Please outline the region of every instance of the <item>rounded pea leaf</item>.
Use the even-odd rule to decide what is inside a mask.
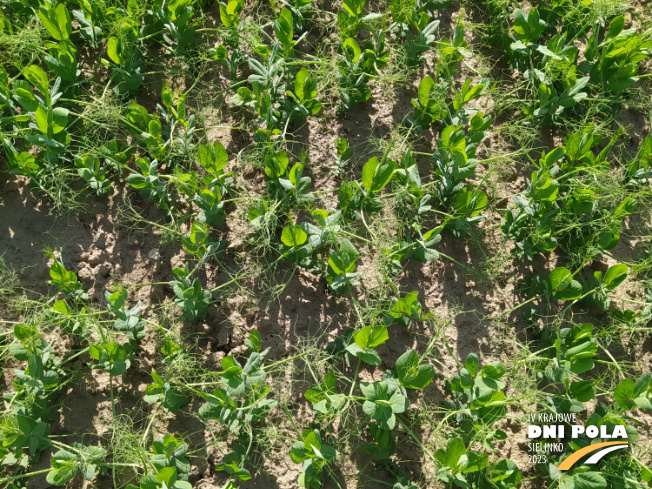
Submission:
[[[582,287],[580,283],[572,279],[572,275],[568,269],[564,267],[558,267],[551,271],[549,278],[549,284],[554,298],[562,300],[578,300],[582,295]]]
[[[571,397],[581,402],[587,402],[591,400],[595,396],[595,392],[591,382],[587,380],[582,380],[584,381],[572,382],[570,385],[570,393]]]
[[[571,280],[571,273],[567,268],[563,267],[558,267],[551,271],[550,276],[549,275],[550,281],[551,289],[555,292],[562,290],[567,287]]]
[[[635,407],[634,399],[636,398],[635,391],[635,385],[633,381],[629,379],[625,379],[619,383],[614,392],[614,398],[619,407],[625,410],[629,410]]]
[[[374,348],[382,344],[389,339],[387,328],[385,325],[371,327],[367,325],[354,335],[354,341],[359,347],[364,349],[369,348]]]
[[[601,475],[596,472],[586,472],[582,473],[576,473],[571,476],[574,480],[574,486],[577,489],[605,489],[607,486],[607,482]],[[567,484],[566,487],[574,487]]]
[[[610,291],[614,290],[617,287],[627,278],[628,274],[628,269],[627,265],[623,264],[619,264],[609,268],[606,273],[604,277],[603,283],[605,288]]]
[[[623,16],[619,16],[612,20],[609,26],[606,38],[611,38],[615,37],[622,32],[625,24],[625,20]]]
[[[307,241],[308,236],[303,229],[299,226],[294,226],[290,225],[285,227],[282,232],[281,239],[283,244],[289,247],[293,247],[300,246]]]

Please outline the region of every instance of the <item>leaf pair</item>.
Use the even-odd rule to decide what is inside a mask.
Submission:
[[[381,429],[390,431],[394,429],[396,422],[396,415],[405,412],[409,406],[409,401],[401,392],[398,388],[389,385],[384,381],[369,383],[363,382],[359,385],[363,395],[366,399],[363,404],[363,411],[374,420],[377,422]]]
[[[389,338],[386,325],[378,326],[366,326],[353,335],[353,342],[346,347],[347,352],[368,364],[373,365],[381,365],[381,358],[375,350],[375,348],[386,342]]]

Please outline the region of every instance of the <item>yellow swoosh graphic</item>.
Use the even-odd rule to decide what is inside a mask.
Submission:
[[[591,445],[581,449],[567,457],[556,469],[561,471],[568,470],[580,459],[584,456],[590,453],[600,449],[608,446],[619,445],[628,445],[628,442],[624,441],[616,441],[612,442],[604,442]]]

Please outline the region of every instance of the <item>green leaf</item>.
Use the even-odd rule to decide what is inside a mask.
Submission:
[[[516,464],[512,461],[508,459],[503,459],[488,470],[492,483],[498,483],[497,486],[505,489],[513,487],[514,488],[518,487],[522,477],[522,473]]]
[[[48,121],[48,110],[41,105],[39,105],[35,113],[35,121],[39,129],[44,135],[48,135],[48,130],[49,126]]]
[[[40,6],[38,15],[44,26],[48,32],[55,40],[60,41],[68,39],[72,31],[71,17],[64,3],[60,3],[56,8],[44,6]]]
[[[573,279],[569,270],[564,267],[558,267],[551,271],[549,278],[549,282],[553,296],[557,299],[566,301],[579,299],[582,295],[582,287],[580,283]]]
[[[52,469],[48,474],[46,478],[48,483],[55,485],[63,485],[74,477],[77,472],[76,463],[78,460],[78,456],[65,450],[58,450],[52,457],[51,461]]]
[[[401,381],[407,377],[411,371],[417,368],[419,361],[417,351],[410,349],[400,356],[397,360],[395,365],[396,371],[398,377]]]
[[[304,230],[299,226],[288,225],[284,228],[282,232],[281,239],[284,245],[292,248],[298,246],[303,245],[307,240],[308,236]]]
[[[617,37],[621,33],[624,28],[625,20],[623,16],[618,16],[612,20],[610,24],[605,39]]]
[[[551,271],[549,278],[550,278],[550,284],[553,292],[557,292],[566,288],[572,279],[571,276],[571,272],[567,268],[563,267],[558,267]]]
[[[36,65],[31,65],[23,71],[23,74],[31,84],[38,88],[42,95],[47,96],[49,89],[49,79],[45,71],[40,67]]]
[[[625,410],[629,410],[635,407],[634,401],[636,397],[635,388],[635,384],[631,379],[625,379],[619,383],[614,392],[614,399],[618,405],[620,407]]]
[[[373,178],[373,182],[371,186],[371,192],[377,193],[381,190],[388,184],[392,177],[396,168],[396,164],[392,161],[388,161],[379,165],[375,168],[375,172]]]
[[[228,154],[221,142],[217,141],[212,146],[200,145],[198,151],[198,160],[202,167],[211,173],[217,176],[216,174],[227,166],[228,162]]]
[[[342,47],[343,51],[348,55],[347,58],[351,59],[351,62],[354,63],[358,60],[361,54],[360,47],[354,39],[349,37],[343,42]]]
[[[418,99],[420,104],[424,106],[424,107],[428,105],[430,98],[435,86],[435,82],[433,80],[430,76],[425,76],[422,80],[419,85],[418,90]]]
[[[469,353],[467,356],[464,367],[469,374],[474,378],[477,376],[479,369],[479,360],[477,354],[473,353]]]
[[[107,46],[107,53],[109,57],[115,64],[120,65],[122,64],[122,58],[119,39],[113,36],[108,39]]]
[[[389,339],[387,328],[385,325],[371,327],[367,325],[354,335],[354,341],[361,349],[375,348]]]
[[[570,385],[570,393],[571,397],[581,402],[587,402],[591,400],[595,396],[595,392],[591,382],[586,380],[581,381],[573,382]]]
[[[367,189],[368,192],[370,192],[372,187],[375,173],[378,166],[379,162],[378,158],[374,157],[367,161],[363,167],[362,172],[362,183],[363,187]]]
[[[76,475],[77,471],[75,465],[69,465],[65,466],[62,466],[59,468],[51,470],[47,475],[46,479],[48,483],[53,485],[60,486],[65,484],[72,479]]]
[[[455,472],[460,460],[468,452],[461,438],[454,438],[448,442],[446,449],[445,464]]]
[[[283,150],[276,153],[272,156],[268,156],[266,159],[266,163],[265,172],[268,178],[273,179],[280,178],[285,174],[287,167],[289,163],[289,159],[286,152]]]
[[[261,351],[262,347],[262,342],[260,333],[256,330],[255,329],[250,332],[248,340],[249,340],[255,351]]]
[[[346,351],[358,358],[364,362],[371,365],[380,365],[382,362],[378,354],[375,350],[370,348],[366,349],[360,348],[356,343],[352,343],[346,347]]]
[[[423,389],[429,385],[432,381],[434,377],[435,373],[434,367],[428,364],[418,365],[416,375],[412,377],[405,380],[404,385],[407,389]]]
[[[287,49],[292,46],[293,36],[293,22],[292,13],[285,6],[281,11],[278,18],[274,23],[274,31],[277,37],[285,49]]]
[[[573,477],[576,489],[606,489],[607,485],[607,481],[599,474],[596,472],[584,472],[573,474]]]
[[[468,217],[475,217],[488,207],[488,198],[486,193],[481,191],[475,191],[463,190],[457,194],[454,205],[456,210],[458,213]]]
[[[488,456],[486,453],[472,452],[467,452],[467,462],[461,472],[468,473],[477,472],[483,470],[487,466],[488,460]]]
[[[151,134],[155,139],[159,139],[161,135],[162,131],[162,126],[160,122],[156,119],[153,119],[149,121],[148,128],[149,134]]]
[[[619,264],[613,266],[609,268],[605,274],[603,282],[604,287],[608,290],[611,291],[617,287],[627,278],[628,274],[628,268],[626,264]]]
[[[174,467],[165,467],[160,469],[156,475],[156,479],[160,482],[164,482],[170,487],[176,482],[177,478],[177,469]]]
[[[555,298],[560,300],[571,301],[579,299],[582,295],[582,287],[580,283],[574,280],[572,280],[568,287],[562,291],[558,292],[554,295]]]
[[[57,107],[52,110],[52,126],[54,134],[58,134],[66,128],[68,121],[69,110],[61,107]]]
[[[426,364],[420,366],[418,355],[415,350],[408,350],[397,359],[395,366],[397,376],[400,382],[408,389],[423,389],[431,382],[434,377],[434,367]]]
[[[513,13],[514,19],[514,23],[513,28],[514,32],[520,40],[524,41],[528,41],[527,34],[527,17],[522,9],[515,9]]]

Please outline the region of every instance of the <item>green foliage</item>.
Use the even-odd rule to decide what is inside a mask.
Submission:
[[[343,9],[337,11],[337,23],[339,30],[341,39],[355,36],[360,28],[364,26],[368,22],[381,17],[381,14],[375,13],[371,13],[365,16],[363,13],[366,2],[366,0],[344,0],[342,4]]]
[[[293,39],[294,35],[293,28],[293,17],[291,12],[288,8],[283,8],[273,23],[274,31],[284,50],[286,56],[290,54],[296,43]]]
[[[170,2],[163,2],[159,1],[155,2],[148,14],[152,15],[153,19],[152,26],[162,25],[163,30],[162,37],[167,47],[166,51],[171,54],[183,55],[194,42],[195,30],[191,21],[194,15],[193,0],[174,0]]]
[[[639,146],[636,158],[629,161],[627,165],[627,185],[635,188],[649,185],[649,177],[652,176],[652,136],[648,134],[642,141]]]
[[[294,443],[290,452],[290,456],[295,463],[302,463],[302,468],[298,480],[299,487],[313,488],[317,488],[321,487],[321,472],[331,463],[335,462],[338,458],[338,453],[336,449],[329,445],[323,442],[319,430],[307,430],[303,432],[301,440]]]
[[[488,460],[487,455],[481,452],[469,451],[461,438],[453,438],[448,443],[445,450],[441,448],[435,452],[435,456],[442,467],[437,472],[437,479],[446,482],[454,483],[458,486],[462,487],[466,487],[466,475],[483,470],[487,466]]]
[[[78,169],[79,176],[85,180],[91,189],[92,189],[96,192],[98,196],[102,196],[107,195],[113,191],[111,180],[107,176],[107,172],[101,163],[98,157],[90,155],[75,156],[75,165]]]
[[[289,159],[285,150],[281,150],[265,156],[265,173],[267,184],[267,191],[269,195],[277,200],[284,200],[289,206],[310,204],[315,201],[315,196],[310,192],[311,178],[302,175],[305,167],[303,163],[295,163],[291,168],[289,164]]]
[[[170,385],[169,381],[163,379],[153,370],[151,374],[154,383],[147,385],[144,398],[145,402],[152,404],[160,402],[162,409],[166,412],[176,413],[182,407],[188,404],[188,400],[182,395],[177,387]],[[186,479],[188,470],[185,469]],[[188,447],[184,443],[186,452]],[[187,464],[187,460],[183,465]],[[177,469],[179,468],[178,464]]]
[[[192,274],[187,263],[183,268],[173,268],[173,274],[176,280],[169,282],[175,294],[175,304],[183,310],[183,318],[187,321],[193,321],[202,319],[206,316],[209,306],[213,300],[210,292],[202,289],[201,283],[198,278],[192,279]]]
[[[292,118],[297,112],[301,117],[306,117],[310,115],[316,115],[321,110],[322,104],[316,98],[317,93],[316,89],[317,85],[317,79],[310,77],[308,70],[303,67],[296,75],[294,83],[294,92],[287,91],[288,98],[285,99],[287,106],[286,110],[290,115],[287,117]]]
[[[387,324],[391,324],[395,323],[401,326],[406,327],[410,326],[414,320],[419,320],[427,318],[428,314],[422,312],[422,305],[418,299],[418,291],[411,291],[401,298],[396,298],[384,319]]]
[[[139,489],[192,489],[192,485],[188,482],[180,478],[178,473],[176,467],[164,467],[158,471],[156,475],[146,475],[140,478],[140,482]],[[128,485],[127,489],[137,489],[136,486]]]
[[[624,16],[618,16],[611,21],[604,37],[600,43],[599,38],[599,31],[596,27],[588,41],[588,45],[585,51],[585,61],[579,64],[578,68],[589,76],[592,83],[600,84],[602,90],[619,94],[638,81],[637,73],[640,62],[652,54],[652,40],[649,35],[639,35],[635,29],[624,29],[625,21]]]
[[[386,62],[384,50],[384,34],[380,30],[375,46],[367,43],[362,50],[354,38],[350,37],[343,41],[341,47],[342,52],[338,57],[338,74],[337,79],[340,98],[340,112],[350,111],[356,104],[369,100],[371,93],[368,83],[378,70],[379,64]]]
[[[46,256],[54,261],[50,267],[50,274],[51,280],[47,282],[49,285],[53,285],[63,291],[66,296],[71,298],[76,301],[84,301],[88,300],[88,295],[85,291],[83,285],[78,281],[78,277],[75,273],[66,269],[62,261],[58,260],[52,251],[46,248]]]
[[[361,273],[356,271],[356,262],[360,255],[354,245],[346,238],[342,238],[340,244],[330,250],[328,261],[328,265],[325,277],[329,287],[334,291],[340,293],[345,293],[352,286],[358,285],[357,278]]]
[[[188,480],[188,476],[191,467],[190,463],[186,457],[189,448],[187,444],[178,440],[174,435],[169,434],[162,437],[156,437],[152,443],[152,450],[153,454],[150,459],[155,468],[159,471],[167,467],[175,468],[179,479],[184,481]]]
[[[440,24],[439,20],[432,20],[432,14],[427,5],[423,5],[421,9],[414,8],[410,9],[408,5],[403,5],[401,0],[395,0],[390,3],[390,10],[392,14],[393,23],[390,29],[398,34],[405,39],[403,46],[408,66],[415,66],[423,63],[426,59],[425,53],[431,48],[435,41],[435,33]]]
[[[383,203],[377,196],[389,183],[392,179],[397,166],[395,162],[386,158],[386,155],[380,162],[377,157],[373,157],[366,162],[362,169],[361,182],[356,181],[352,183],[345,180],[339,190],[339,206],[343,211],[344,219],[351,220],[355,218],[362,219],[362,213],[378,213],[383,207]]]
[[[434,366],[421,363],[417,352],[413,350],[408,350],[398,358],[392,373],[398,382],[399,387],[412,390],[418,390],[423,389],[428,386],[433,379],[435,374]]]
[[[0,257],[0,302],[3,308],[0,356],[8,373],[0,431],[0,487],[29,487],[40,474],[54,487],[99,478],[132,489],[192,489],[195,459],[211,459],[225,489],[260,483],[268,452],[288,441],[286,427],[298,434],[289,457],[302,466],[298,486],[318,488],[329,478],[339,485],[338,450],[368,452],[367,461],[347,484],[381,483],[369,470],[384,469],[383,482],[397,489],[417,489],[404,471],[405,446],[414,442],[434,465],[430,477],[446,487],[515,489],[523,481],[520,469],[499,450],[521,409],[534,404],[545,413],[578,413],[589,427],[625,426],[633,444],[637,409],[652,410],[651,378],[613,348],[619,334],[635,352],[649,327],[651,297],[645,279],[650,263],[645,229],[652,162],[652,137],[636,133],[640,146],[630,152],[619,108],[646,116],[649,103],[635,83],[644,83],[652,42],[646,18],[614,1],[543,0],[530,6],[508,0],[462,3],[459,17],[450,0],[390,0],[379,7],[364,0],[346,0],[335,6],[309,0],[272,1],[268,9],[239,0],[214,3],[191,0],[137,2],[4,0],[0,14],[0,131],[9,173],[23,177],[59,209],[65,195],[76,213],[91,207],[79,197],[109,197],[107,209],[119,208],[120,226],[164,233],[166,257],[185,258],[162,283],[125,285],[131,292],[147,285],[159,303],[145,307],[119,286],[111,285],[103,300],[91,300],[76,274],[48,249],[50,289],[47,296],[17,286]],[[466,332],[446,287],[453,278],[474,297],[522,277],[526,299],[511,309],[476,317],[492,341],[511,341],[503,362],[483,363],[472,353],[445,382],[451,401],[433,404],[434,378],[450,365],[449,325]],[[584,465],[563,473],[554,468],[562,457],[592,442],[583,438],[570,440],[528,479],[565,489],[628,489],[652,480],[652,472],[627,451],[604,460],[595,471]],[[89,367],[108,372],[112,419],[94,447],[73,443],[51,420],[77,414],[66,406]],[[248,331],[252,323],[281,320],[292,308],[269,309],[270,303],[307,285],[305,270],[320,278],[330,303],[317,322],[333,326],[322,334],[309,315],[292,325],[291,354],[262,348],[273,332]],[[444,270],[444,295],[420,301],[413,280],[442,274],[441,266],[420,264],[441,259],[454,261],[452,277]],[[161,433],[161,415],[173,422],[185,415],[195,417],[208,438]],[[526,314],[528,328],[495,336],[494,322],[535,301]],[[144,361],[151,375],[137,404],[125,397],[139,376],[113,380]],[[95,268],[110,282],[130,280],[129,261],[106,249],[121,269]],[[491,239],[497,210],[507,207],[500,229],[514,252],[508,257]],[[315,417],[306,422],[293,388],[300,379],[313,379],[305,394]],[[526,183],[506,178],[521,155],[530,161]],[[417,87],[410,114],[389,101]],[[616,292],[634,277],[645,289],[633,299]],[[495,66],[501,47],[508,66],[494,82],[484,78]],[[336,135],[331,163],[322,148],[304,142],[324,136],[327,147]],[[519,137],[514,152],[506,155],[499,130]],[[36,218],[50,208],[20,193]],[[425,305],[446,301],[451,317],[436,316]],[[121,414],[125,407],[149,414],[130,425]],[[280,260],[293,264],[286,284],[277,282]],[[28,243],[9,218],[9,243]],[[402,356],[382,359],[398,340],[407,342]],[[529,158],[532,139],[546,148],[537,162]],[[215,131],[231,131],[228,150],[212,137]],[[458,19],[444,39],[436,31],[450,16]],[[121,195],[125,182],[151,203]],[[201,352],[209,343],[220,363],[216,368]],[[538,255],[554,266],[521,268]],[[147,354],[139,346],[146,335],[159,346]],[[39,457],[47,449],[51,468],[38,469]],[[479,151],[495,117],[500,127]],[[617,299],[634,305],[622,312],[610,304]],[[335,184],[323,176],[324,161],[338,180]],[[11,210],[13,180],[2,195]],[[211,331],[227,318],[234,331]],[[579,313],[601,321],[575,324]],[[549,134],[530,126],[556,124]],[[549,146],[565,129],[563,146]],[[455,265],[474,274],[466,282]],[[337,124],[323,126],[338,108]],[[252,227],[239,227],[244,211]],[[340,335],[324,347],[326,333]],[[426,74],[418,68],[433,57]],[[105,56],[96,70],[92,57]],[[604,254],[618,263],[605,266]],[[180,318],[168,314],[176,305]]]
[[[434,196],[441,206],[445,208],[452,216],[451,220],[445,224],[455,236],[463,236],[476,224],[485,218],[479,215],[488,205],[488,198],[485,192],[477,188],[472,190],[466,189],[466,180],[473,175],[478,162],[474,157],[477,145],[483,138],[492,121],[491,116],[483,117],[482,113],[478,113],[471,118],[468,133],[460,126],[450,125],[443,129],[437,143],[437,149],[433,154],[435,169],[438,179],[436,183]]]
[[[493,441],[505,439],[507,435],[499,429],[492,428],[492,426],[506,415],[508,402],[503,391],[506,383],[500,379],[506,375],[506,367],[500,361],[480,366],[478,355],[470,353],[458,374],[447,380],[446,385],[452,392],[455,398],[454,402],[450,404],[452,408],[460,410],[466,414],[456,416],[461,432],[467,437],[471,438],[480,430],[485,431],[483,446],[488,449],[493,450]],[[449,466],[453,471],[454,467]],[[475,470],[480,470],[483,466]]]
[[[107,43],[107,55],[109,60],[102,58],[101,61],[104,65],[111,68],[115,85],[114,90],[116,93],[123,94],[133,93],[138,90],[143,83],[144,77],[142,73],[143,61],[143,56],[142,49],[136,43],[133,34],[129,31],[124,31],[120,37],[115,36],[109,37]]]
[[[555,177],[560,169],[554,164],[562,158],[565,152],[563,148],[557,148],[547,154],[542,155],[539,165],[541,169],[533,172],[526,191],[512,198],[516,207],[508,208],[501,226],[505,238],[515,241],[515,251],[520,258],[525,258],[532,260],[534,255],[541,252],[554,250],[558,243],[557,239],[553,234],[553,228],[555,217],[560,211],[556,204],[559,192],[559,185]]]
[[[158,173],[158,168],[159,162],[155,159],[150,161],[147,157],[136,159],[136,163],[140,171],[133,173],[127,177],[127,182],[133,187],[139,190],[140,195],[148,199],[155,201],[164,211],[171,212],[171,199],[165,183]]]
[[[85,40],[93,49],[97,48],[99,43],[102,39],[103,31],[101,25],[105,19],[101,3],[96,0],[81,0],[79,4],[80,9],[76,10],[72,10],[72,15],[81,27],[79,33],[81,38]]]
[[[560,20],[559,15],[551,15],[540,7],[534,7],[527,14],[521,9],[514,9],[513,36],[507,55],[511,64],[522,73],[525,79],[530,82],[535,98],[524,102],[523,113],[531,123],[549,122],[559,123],[570,108],[576,107],[589,97],[591,92],[600,92],[615,99],[622,92],[637,81],[638,63],[652,53],[652,42],[647,34],[639,35],[635,29],[624,30],[625,21],[623,16],[615,17],[609,25],[602,42],[598,41],[604,33],[599,22],[592,27],[590,36],[584,37],[582,33],[577,33],[575,37],[583,36],[587,45],[581,63],[578,49],[569,30],[558,34],[555,27]],[[549,15],[542,16],[542,11]]]
[[[425,232],[417,223],[414,223],[411,230],[413,231],[409,236],[403,235],[401,240],[392,247],[388,252],[388,256],[392,261],[395,270],[399,269],[403,260],[410,259],[420,262],[430,262],[439,259],[439,252],[435,249],[436,245],[440,243],[442,239],[441,232],[444,226],[440,226]]]
[[[566,140],[566,144],[542,155],[524,193],[513,197],[514,207],[508,209],[501,225],[505,238],[515,240],[514,250],[519,257],[531,260],[535,254],[555,250],[560,244],[576,263],[580,263],[614,248],[618,243],[624,219],[634,211],[636,204],[634,196],[628,195],[614,206],[612,196],[602,199],[598,187],[594,190],[590,182],[608,168],[607,156],[616,139],[612,138],[596,157],[592,149],[603,143],[603,138],[596,135],[593,126],[589,125],[583,129],[570,135]]]
[[[363,382],[359,385],[363,395],[366,399],[363,405],[363,411],[372,419],[376,421],[381,429],[386,430],[393,430],[396,423],[396,414],[402,413],[409,407],[409,403],[407,399],[396,386],[391,386],[382,381],[370,383]]]
[[[58,41],[68,40],[72,32],[72,26],[70,14],[65,5],[62,3],[55,6],[46,4],[39,7],[38,16],[51,37]]]
[[[18,368],[14,370],[15,377],[13,381],[14,392],[6,393],[4,398],[8,405],[3,415],[2,426],[0,433],[0,459],[6,467],[26,468],[39,453],[51,444],[49,439],[50,429],[48,422],[52,417],[52,411],[47,407],[48,401],[61,389],[61,359],[55,355],[51,345],[42,338],[36,326],[18,323],[12,328],[16,340],[8,348],[8,353],[18,361],[27,363],[25,370]]]
[[[358,358],[364,362],[371,365],[381,365],[381,358],[375,350],[375,348],[386,342],[389,338],[386,326],[382,325],[380,326],[366,326],[352,336],[353,342],[346,347],[346,351],[350,354]]]
[[[270,349],[260,352],[260,337],[252,333],[249,340],[251,344],[249,358],[243,367],[234,356],[224,357],[221,362],[223,371],[219,381],[222,386],[214,390],[213,394],[203,394],[206,403],[199,408],[199,415],[205,418],[218,420],[232,433],[237,436],[250,429],[251,425],[258,423],[264,419],[268,412],[278,404],[277,400],[265,399],[270,390],[265,383],[266,376],[263,365],[263,361]],[[242,469],[242,459],[238,465]],[[235,474],[237,472],[231,472],[228,467],[224,469]]]
[[[651,377],[649,373],[645,373],[638,378],[635,382],[629,379],[625,379],[619,383],[614,392],[614,398],[619,407],[623,410],[627,411],[637,407],[648,411],[652,410],[652,388]]]
[[[442,111],[438,97],[438,91],[435,83],[430,76],[426,76],[420,81],[418,89],[418,97],[411,100],[415,110],[415,117],[409,121],[420,131],[429,129],[431,125],[439,120],[442,115]]]
[[[140,300],[132,309],[126,308],[127,291],[122,288],[118,288],[112,292],[106,291],[105,296],[109,309],[116,317],[114,324],[114,328],[118,331],[125,332],[128,338],[134,347],[137,347],[139,341],[145,337],[145,322],[142,318],[141,304]]]
[[[335,141],[335,152],[331,154],[333,154],[335,166],[335,174],[338,175],[344,173],[346,166],[349,164],[355,150],[351,146],[350,148],[347,139],[339,136]]]
[[[71,137],[67,131],[70,113],[68,109],[56,105],[63,94],[61,90],[62,79],[58,76],[52,81],[46,72],[38,65],[31,65],[21,71],[25,80],[15,78],[11,85],[12,91],[11,96],[17,103],[22,113],[14,117],[14,121],[25,127],[19,137],[13,142],[8,138],[3,138],[10,173],[28,176],[33,186],[43,186],[46,177],[60,167],[66,159],[64,154],[71,143]],[[35,146],[39,150],[30,152],[25,151],[19,152],[14,145],[17,141],[21,144],[27,143],[30,147]],[[11,102],[10,107],[14,112],[19,108]],[[9,94],[7,82],[7,102]],[[30,124],[25,126],[25,121]]]
[[[101,463],[106,455],[106,451],[100,447],[92,446],[84,446],[75,442],[72,446],[76,449],[74,452],[63,450],[59,450],[52,455],[51,462],[52,470],[47,473],[47,482],[53,485],[60,486],[64,485],[74,477],[77,473],[81,473],[87,481],[94,479],[98,470],[98,464]]]
[[[93,364],[90,368],[97,369],[105,369],[112,376],[121,376],[131,365],[130,357],[132,352],[129,344],[121,345],[116,342],[103,342],[105,343],[94,344],[89,347],[89,353],[90,357],[98,362],[98,365]]]
[[[240,20],[239,15],[242,10],[244,6],[244,0],[230,0],[227,2],[219,2],[220,19],[224,26],[230,29],[234,28],[238,26]]]

